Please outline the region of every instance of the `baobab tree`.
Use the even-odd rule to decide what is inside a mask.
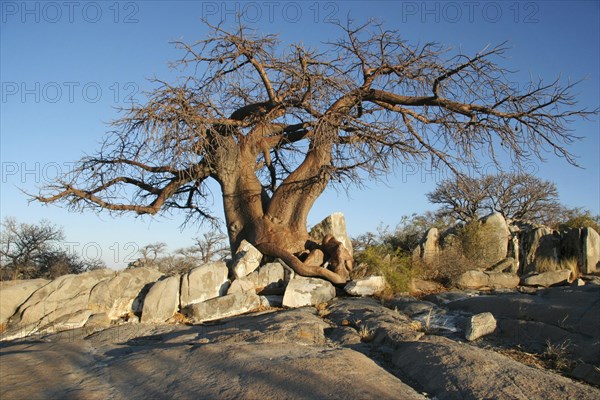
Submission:
[[[210,24],[207,38],[194,43],[176,43],[184,55],[173,65],[182,75],[174,84],[157,80],[146,102],[126,108],[96,155],[81,158],[74,173],[42,189],[35,199],[45,203],[62,203],[73,209],[93,208],[153,215],[173,209],[187,210],[186,223],[195,217],[202,221],[215,221],[216,216],[207,208],[208,181],[214,179],[220,187],[231,250],[235,252],[244,238],[265,254],[282,258],[301,275],[323,277],[335,283],[345,283],[351,262],[333,262],[333,270],[301,261],[307,250],[315,249],[307,232],[307,216],[315,201],[331,183],[360,183],[365,179],[380,177],[400,163],[431,158],[459,174],[461,165],[476,158],[479,149],[493,156],[501,146],[518,161],[549,147],[572,163],[573,159],[565,146],[575,138],[567,126],[571,118],[588,116],[591,112],[578,108],[571,92],[573,84],[533,82],[523,91],[515,91],[508,78],[509,72],[494,62],[507,51],[505,44],[485,49],[472,56],[451,52],[434,43],[412,46],[396,33],[372,22],[357,27],[350,22],[339,26],[341,38],[318,49],[296,44],[283,46],[275,35],[260,35],[240,26],[230,31]],[[323,248],[333,254],[331,243]]]

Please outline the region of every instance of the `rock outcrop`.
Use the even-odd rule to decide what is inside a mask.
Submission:
[[[234,280],[228,290],[228,294],[253,290],[257,292],[261,292],[265,290],[270,291],[281,291],[282,294],[286,284],[286,277],[285,268],[280,262],[276,262],[266,264],[245,277]]]
[[[552,271],[546,272],[529,274],[522,277],[520,283],[526,286],[538,286],[547,287],[569,283],[572,276],[572,271],[567,269],[562,270]]]
[[[417,259],[421,259],[425,264],[431,264],[438,261],[442,250],[440,244],[440,237],[439,232],[437,228],[428,229],[420,243],[413,253],[413,258]]]
[[[503,260],[507,257],[508,247],[510,236],[510,231],[507,223],[504,217],[499,213],[493,213],[480,219],[481,224],[486,236],[484,243],[486,247],[482,253],[484,254],[486,259],[481,263],[490,266],[495,264]]]
[[[36,290],[50,282],[45,279],[33,279],[31,280],[24,280],[6,281],[0,282],[0,325],[5,324],[8,320],[17,310]]]
[[[582,254],[581,272],[589,274],[600,271],[600,234],[590,227],[586,227],[581,230]]]
[[[91,289],[87,308],[96,313],[105,313],[109,319],[114,320],[122,316],[129,314],[140,314],[142,310],[143,293],[142,292],[146,287],[155,282],[163,275],[155,269],[142,267],[116,272],[114,276],[100,282]]]
[[[17,310],[9,320],[6,329],[2,334],[2,340],[10,340],[16,338],[24,337],[37,332],[50,332],[59,329],[71,329],[76,328],[84,324],[86,318],[90,315],[88,302],[92,288],[100,282],[113,277],[116,272],[104,269],[76,275],[64,275],[42,286],[33,292],[25,302],[19,306]]]
[[[232,270],[235,278],[239,278],[244,277],[256,270],[259,266],[263,256],[254,246],[245,240],[242,240],[232,263]]]

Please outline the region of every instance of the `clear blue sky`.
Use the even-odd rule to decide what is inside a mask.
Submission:
[[[512,1],[480,2],[364,1],[331,2],[299,1],[251,2],[147,1],[1,2],[0,44],[2,96],[0,100],[1,164],[1,216],[15,216],[19,221],[33,223],[45,218],[63,227],[73,249],[86,257],[101,257],[110,265],[123,266],[137,248],[151,242],[165,241],[171,250],[191,244],[191,238],[199,233],[195,227],[179,230],[183,215],[156,218],[112,217],[107,214],[71,213],[58,207],[29,203],[19,188],[32,192],[85,153],[93,153],[107,128],[105,123],[117,117],[114,107],[125,104],[129,95],[143,101],[140,92],[149,88],[146,77],[173,78],[167,64],[180,54],[168,42],[179,39],[193,41],[204,36],[206,29],[199,21],[203,16],[215,23],[222,19],[234,24],[236,11],[247,11],[242,22],[264,33],[279,33],[285,42],[303,42],[314,47],[337,37],[338,31],[326,21],[333,19],[345,20],[348,15],[359,22],[371,17],[381,18],[388,28],[398,29],[406,39],[415,42],[435,41],[473,53],[489,45],[508,41],[511,48],[503,65],[516,72],[515,83],[530,76],[551,80],[559,76],[565,80],[588,79],[579,86],[577,94],[581,106],[595,108],[600,104],[599,41],[600,2],[595,1]],[[434,209],[424,197],[444,175],[424,165],[403,165],[383,183],[368,183],[365,190],[353,189],[349,195],[328,190],[318,201],[309,218],[310,225],[336,210],[345,212],[351,236],[375,229],[382,222],[393,227],[403,215]],[[588,208],[595,214],[600,213],[600,160],[599,123],[597,117],[589,122],[576,122],[572,126],[583,139],[570,148],[583,168],[579,170],[549,153],[546,161],[532,160],[527,169],[540,177],[557,183],[563,204]],[[220,212],[220,197],[215,193],[215,209]]]

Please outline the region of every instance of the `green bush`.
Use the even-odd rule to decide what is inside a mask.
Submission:
[[[413,267],[411,257],[399,251],[394,251],[390,252],[384,245],[367,246],[364,250],[355,256],[355,261],[358,266],[353,272],[352,277],[354,279],[372,275],[380,275],[385,277],[390,294],[409,291],[412,277],[413,277]]]

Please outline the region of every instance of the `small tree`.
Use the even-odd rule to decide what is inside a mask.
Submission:
[[[284,49],[275,35],[258,35],[242,27],[232,31],[212,25],[208,37],[195,43],[176,43],[185,55],[174,65],[186,74],[175,84],[158,81],[145,104],[133,104],[114,125],[114,131],[107,137],[97,155],[82,158],[72,172],[44,189],[35,199],[45,203],[60,202],[73,209],[93,208],[153,215],[166,210],[188,210],[188,218],[215,221],[215,217],[205,205],[210,195],[207,183],[212,179],[220,185],[230,246],[234,253],[244,239],[267,255],[281,258],[300,275],[320,276],[337,284],[346,282],[351,264],[334,258],[333,270],[303,263],[297,256],[315,247],[307,232],[307,217],[315,201],[332,182],[361,183],[364,179],[382,177],[399,163],[430,158],[457,172],[461,165],[474,160],[479,150],[495,155],[497,142],[518,161],[549,147],[572,163],[573,159],[563,145],[574,139],[567,124],[576,117],[586,117],[595,112],[576,108],[571,83],[563,86],[557,81],[547,84],[538,79],[517,92],[511,84],[508,71],[494,62],[507,51],[504,45],[485,49],[474,55],[451,52],[434,43],[410,45],[395,32],[373,22],[358,26],[349,23],[340,27],[342,37],[319,50],[295,43]]]

